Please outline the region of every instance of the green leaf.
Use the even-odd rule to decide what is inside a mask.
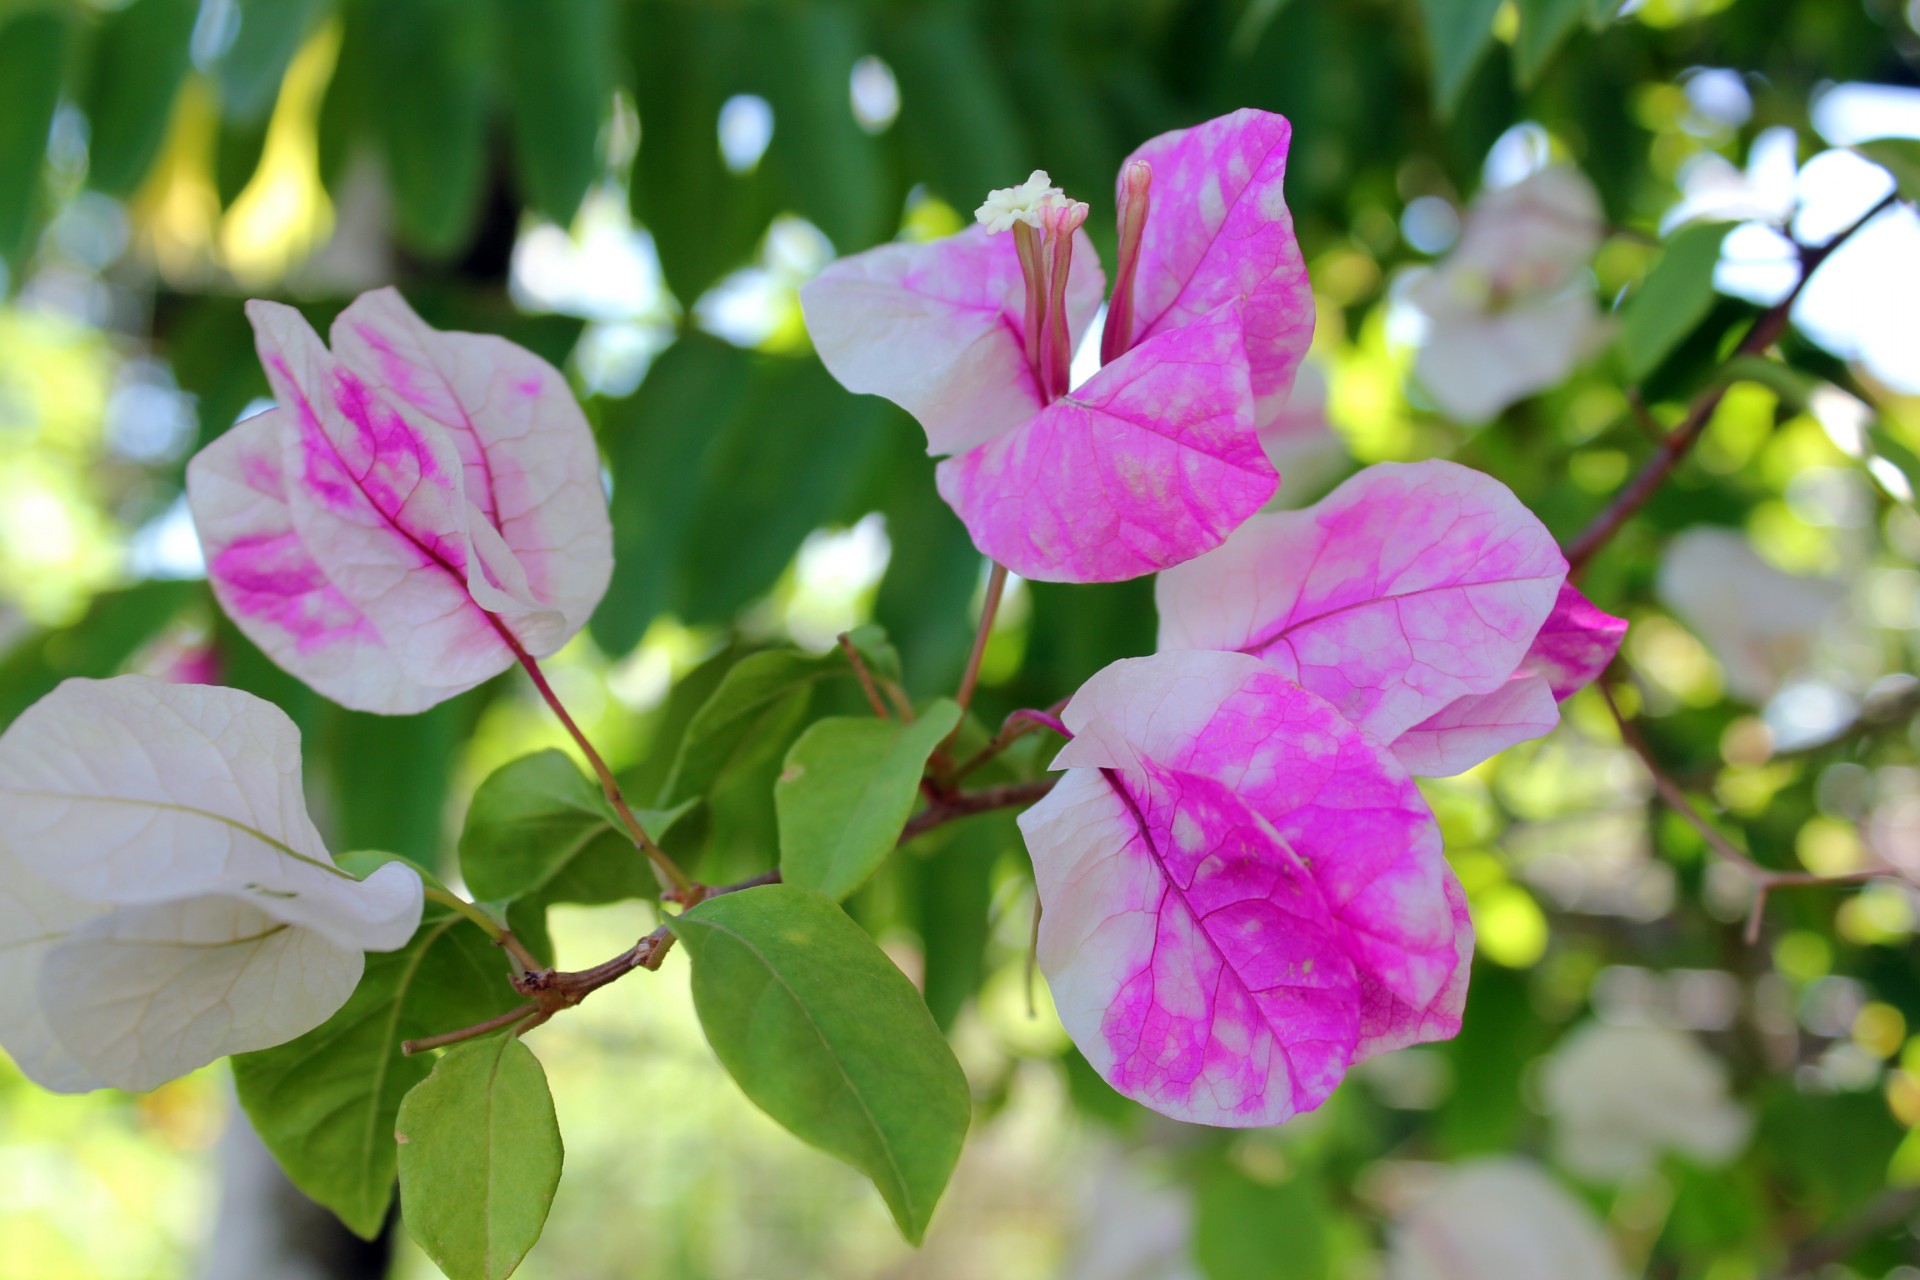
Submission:
[[[696,474],[713,439],[737,416],[751,379],[751,355],[707,334],[687,334],[655,359],[637,393],[608,406],[603,432],[613,480],[614,575],[607,597],[591,619],[594,640],[610,654],[626,654],[636,645],[654,617],[667,607],[701,488],[688,480]]]
[[[1522,88],[1533,86],[1564,42],[1585,17],[1588,0],[1519,0],[1519,30],[1515,45],[1515,78]]]
[[[556,902],[599,904],[652,896],[658,887],[645,857],[636,849],[598,788],[562,751],[550,749],[519,758],[495,770],[480,786],[469,808],[459,847],[462,876],[473,896],[484,902],[508,904],[508,924],[541,959],[552,960],[544,919],[546,907]],[[690,803],[664,812],[640,811],[635,814],[656,842],[692,807]]]
[[[1869,140],[1856,144],[1853,149],[1887,170],[1894,178],[1901,197],[1910,202],[1920,202],[1920,139],[1904,137],[1894,137]]]
[[[1701,224],[1683,228],[1672,237],[1638,291],[1627,302],[1620,312],[1620,343],[1629,379],[1637,383],[1651,375],[1709,313],[1715,298],[1713,279],[1723,239],[1731,228],[1726,224]]]
[[[693,959],[693,996],[704,1030],[718,1057],[749,1098],[796,1136],[852,1164],[872,1178],[907,1239],[918,1244],[958,1157],[970,1117],[970,1094],[959,1065],[913,986],[871,939],[831,899],[795,886],[771,885],[717,897],[669,921]]]
[[[283,1045],[231,1058],[238,1097],[259,1135],[298,1189],[339,1216],[350,1229],[368,1240],[379,1234],[391,1200],[397,1164],[394,1126],[403,1096],[429,1074],[430,1058],[404,1056],[401,1042],[472,1025],[517,1006],[523,999],[508,985],[508,963],[480,930],[447,908],[429,902],[414,938],[400,952],[368,954],[365,973],[350,1000],[323,1025]]]
[[[705,794],[721,776],[754,750],[769,726],[790,722],[794,701],[805,702],[815,682],[846,670],[838,655],[814,656],[791,650],[775,650],[746,657],[732,667],[711,696],[690,721],[661,794],[662,805]]]
[[[406,1095],[397,1117],[398,1168],[404,1220],[410,1235],[451,1280],[506,1280],[540,1236],[562,1172],[563,1146],[547,1081],[537,1057],[515,1036],[501,1035],[455,1047],[442,1057],[428,1078]]]
[[[380,107],[371,115],[386,156],[386,174],[393,193],[398,230],[411,246],[431,256],[448,257],[465,246],[475,228],[488,175],[486,163],[488,72],[493,34],[489,8],[452,0],[383,0],[369,19],[374,24],[366,50],[369,76],[379,95]]]
[[[901,95],[900,130],[914,180],[926,179],[938,194],[959,209],[971,209],[986,191],[1021,181],[1034,164],[1007,91],[974,26],[949,6],[904,6],[883,33],[883,54],[896,71]]]
[[[106,18],[95,39],[84,107],[90,125],[88,184],[109,195],[128,196],[139,186],[161,148],[171,121],[174,100],[190,67],[190,40],[201,0],[136,0]]]
[[[41,200],[41,174],[52,117],[57,106],[73,24],[68,15],[57,11],[31,11],[6,20],[0,26],[0,261],[11,257],[21,248]]]
[[[743,77],[753,27],[735,9],[693,0],[649,0],[629,6],[629,44],[636,73],[636,102],[642,123],[642,143],[633,169],[632,210],[654,235],[665,279],[673,294],[689,306],[725,273],[746,263],[777,207],[775,189],[761,168],[736,176],[725,167],[717,142],[720,106],[732,95],[753,90]]]
[[[865,249],[893,229],[879,142],[862,129],[852,114],[849,84],[855,62],[867,49],[867,36],[851,7],[836,2],[775,7],[767,16],[758,48],[762,61],[762,81],[777,124],[766,157],[794,210],[817,225],[842,253]]]
[[[691,624],[728,622],[748,602],[772,588],[808,533],[841,514],[877,444],[887,408],[877,396],[850,399],[818,360],[765,355],[754,360],[749,395],[704,453],[699,488],[688,522],[675,591],[676,612]],[[752,521],[738,518],[742,509],[756,513]]]
[[[276,100],[285,71],[306,38],[332,9],[332,0],[234,0],[239,23],[231,43],[215,68],[223,115],[229,120],[252,123],[264,122]]]
[[[835,717],[817,721],[804,732],[787,753],[785,768],[774,790],[780,833],[780,867],[784,880],[840,900],[862,887],[893,849],[913,809],[929,757],[959,723],[961,713],[956,703],[942,698],[924,710],[912,725],[870,717]]]
[[[117,674],[140,649],[169,625],[189,604],[205,600],[205,586],[193,582],[157,581],[95,596],[85,615],[73,625],[24,639],[0,656],[0,726],[4,726],[64,680],[73,677],[103,678]]]
[[[1422,0],[1433,70],[1433,100],[1441,115],[1449,115],[1457,105],[1473,72],[1492,41],[1492,25],[1502,0]]]
[[[526,201],[564,227],[569,224],[590,186],[604,171],[599,146],[600,133],[612,99],[611,48],[615,17],[607,0],[500,0],[502,72],[517,171]]]

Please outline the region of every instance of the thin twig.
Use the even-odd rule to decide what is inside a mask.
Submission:
[[[976,687],[983,657],[1007,581],[1008,570],[998,562],[993,562],[988,579],[978,628],[972,649],[955,698],[962,711],[966,710]]]
[[[468,1027],[424,1038],[404,1041],[401,1046],[403,1054],[409,1056],[484,1036],[513,1025],[541,1012],[541,1006],[535,1002],[529,1002],[516,1008]]]
[[[903,831],[899,843],[904,844],[933,829],[964,817],[997,809],[1029,805],[1043,798],[1058,780],[1050,777],[1026,782],[999,785],[966,792],[954,793],[932,803],[909,821]]]
[[[561,1010],[577,1005],[593,992],[639,969],[658,970],[677,939],[670,924],[662,924],[623,952],[585,970],[567,971],[538,968],[522,972],[513,979],[515,989],[529,998],[529,1004],[472,1026],[404,1044],[404,1052],[413,1053],[479,1037],[527,1019],[525,1030],[541,1024]],[[1056,780],[1050,778],[953,794],[936,800],[907,824],[897,843],[902,846],[920,834],[972,814],[1030,803],[1044,797]],[[728,886],[702,887],[702,901],[751,888],[781,882],[781,873],[775,869]]]
[[[1073,735],[1057,717],[1068,700],[1063,699],[1047,710],[1019,709],[1011,713],[1003,723],[1002,728],[972,757],[955,769],[945,781],[949,783],[958,782],[1002,753],[1021,737],[1037,729],[1046,728],[1070,739]]]
[[[1863,1246],[1892,1231],[1920,1211],[1920,1186],[1891,1189],[1853,1221],[1828,1234],[1805,1241],[1793,1248],[1785,1266],[1777,1275],[1776,1280],[1789,1280],[1818,1273],[1828,1265],[1843,1261]]]
[[[543,699],[581,750],[598,778],[603,793],[636,846],[647,856],[661,880],[663,889],[675,900],[690,902],[698,901],[704,890],[684,873],[648,834],[628,804],[611,770],[560,701],[535,659],[503,628],[502,634]]]
[[[1602,680],[1595,685],[1613,716],[1624,742],[1642,762],[1662,800],[1698,833],[1711,851],[1746,875],[1753,887],[1753,898],[1743,935],[1749,944],[1757,942],[1767,897],[1778,888],[1858,884],[1877,877],[1899,875],[1892,867],[1883,866],[1834,875],[1778,870],[1761,865],[1724,835],[1694,805],[1683,790],[1660,765],[1637,726],[1622,712],[1611,688]]]
[[[871,673],[848,632],[842,631],[837,638],[838,644],[857,677],[868,700],[877,717],[883,720],[890,719],[890,714]]]
[[[1570,580],[1577,579],[1600,550],[1646,504],[1700,438],[1728,389],[1724,367],[1716,373],[1713,385],[1695,399],[1681,423],[1663,437],[1653,457],[1571,544],[1567,552]],[[1791,311],[1816,271],[1843,243],[1896,201],[1898,193],[1891,193],[1853,223],[1821,246],[1800,248],[1800,277],[1786,296],[1757,319],[1728,361],[1760,354],[1778,340],[1789,323]]]

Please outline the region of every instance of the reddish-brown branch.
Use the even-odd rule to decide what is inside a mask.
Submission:
[[[1763,866],[1719,831],[1695,806],[1678,783],[1661,766],[1635,723],[1622,712],[1612,691],[1603,681],[1595,684],[1616,721],[1624,743],[1635,753],[1646,769],[1661,800],[1695,830],[1713,853],[1746,875],[1753,888],[1753,898],[1744,932],[1748,943],[1757,941],[1768,895],[1779,888],[1858,884],[1877,877],[1899,875],[1892,867],[1883,866],[1835,875],[1779,870]]]
[[[977,683],[980,669],[987,644],[1007,582],[1008,570],[997,562],[993,562],[987,583],[978,629],[955,699],[963,712],[968,707]]]
[[[1026,782],[999,785],[966,792],[955,792],[933,802],[909,821],[900,838],[901,845],[944,824],[969,816],[997,809],[1029,805],[1044,797],[1055,786],[1056,778],[1044,778]]]
[[[579,972],[528,968],[512,979],[515,989],[530,999],[528,1003],[512,1011],[462,1029],[406,1043],[404,1051],[411,1054],[473,1039],[520,1023],[525,1031],[580,1003],[593,992],[639,969],[657,970],[676,941],[670,925],[662,924],[622,953]],[[926,831],[973,814],[1031,803],[1043,797],[1055,784],[1052,778],[951,794],[934,801],[910,821],[897,842],[902,845]],[[781,873],[776,869],[727,886],[701,888],[701,900],[781,881]]]
[[[874,712],[879,719],[885,720],[890,718],[890,714],[872,675],[848,632],[841,632],[837,638],[837,642],[858,680]]]
[[[1702,435],[1727,391],[1724,366],[1711,387],[1695,399],[1681,423],[1663,437],[1653,457],[1568,547],[1569,579],[1578,579],[1594,557],[1653,496]],[[1793,307],[1817,269],[1847,240],[1896,201],[1897,193],[1891,193],[1853,223],[1820,246],[1800,248],[1800,277],[1788,295],[1761,315],[1738,346],[1730,360],[1760,354],[1777,341],[1787,327]],[[1630,402],[1637,402],[1637,391],[1630,393]]]

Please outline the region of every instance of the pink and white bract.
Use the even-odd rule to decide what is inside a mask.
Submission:
[[[425,325],[392,289],[365,294],[337,317],[330,352],[297,311],[277,303],[249,303],[258,348],[280,407],[241,422],[196,456],[188,470],[188,494],[217,597],[238,626],[275,661],[325,695],[350,708],[393,714],[420,712],[501,672],[524,654],[550,655],[586,624],[612,574],[611,535],[596,445],[562,375],[535,355],[496,336],[439,332]]]
[[[1259,657],[1330,702],[1355,725],[1392,749],[1413,773],[1454,774],[1519,741],[1543,735],[1559,720],[1556,703],[1596,677],[1617,650],[1626,624],[1599,611],[1566,582],[1567,564],[1549,532],[1502,484],[1482,474],[1446,461],[1377,465],[1357,474],[1312,508],[1254,516],[1219,550],[1163,574],[1157,584],[1161,649],[1230,649]]]
[[[1088,206],[1068,200],[1038,171],[1022,186],[993,194],[979,212],[982,225],[929,245],[891,244],[836,262],[801,291],[807,325],[824,364],[849,390],[887,396],[917,417],[940,464],[938,486],[983,552],[1023,576],[1046,581],[1116,581],[1176,565],[1215,546],[1271,497],[1278,479],[1254,432],[1279,413],[1311,336],[1314,309],[1282,189],[1290,126],[1279,116],[1247,110],[1148,141],[1123,165],[1119,178],[1120,256],[1102,344],[1103,368],[1079,388],[1068,387],[1070,360],[1098,307],[1104,280],[1081,226]]]
[[[1235,1127],[1274,1124],[1320,1104],[1357,1059],[1458,1032],[1473,941],[1464,898],[1445,863],[1434,818],[1403,768],[1327,703],[1254,657],[1221,652],[1180,652],[1114,663],[1079,690],[1062,717],[1076,735],[1054,763],[1069,774],[1021,820],[1042,904],[1038,954],[1066,1029],[1091,1063],[1118,1091],[1175,1118]]]

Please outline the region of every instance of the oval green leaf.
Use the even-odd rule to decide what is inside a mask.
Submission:
[[[693,997],[706,1035],[723,1064],[750,1099],[796,1136],[848,1162],[872,1178],[906,1239],[918,1244],[959,1155],[972,1110],[966,1078],[915,988],[866,933],[831,900],[813,891],[782,884],[749,889],[713,899],[668,922],[693,959]]]
[[[430,1060],[402,1055],[401,1042],[477,1023],[523,1003],[507,981],[507,961],[480,931],[446,908],[430,903],[410,944],[402,951],[368,954],[362,979],[349,1001],[323,1025],[285,1044],[230,1059],[239,1100],[266,1146],[301,1191],[336,1214],[355,1233],[370,1240],[380,1233],[391,1200],[398,1158],[392,1132],[403,1096],[429,1074]],[[343,864],[364,875],[377,860],[342,858]]]
[[[550,1092],[539,1060],[514,1036],[502,1035],[454,1047],[440,1059],[429,1077],[405,1096],[395,1128],[403,1217],[410,1235],[451,1280],[506,1280],[540,1236],[562,1172],[563,1148]]]
[[[953,701],[942,699],[929,706],[912,725],[869,717],[836,717],[820,720],[808,728],[788,751],[784,770],[774,789],[779,826],[781,872],[788,883],[814,889],[837,900],[846,898],[866,882],[893,849],[910,817],[929,758],[959,723],[961,711]]]

